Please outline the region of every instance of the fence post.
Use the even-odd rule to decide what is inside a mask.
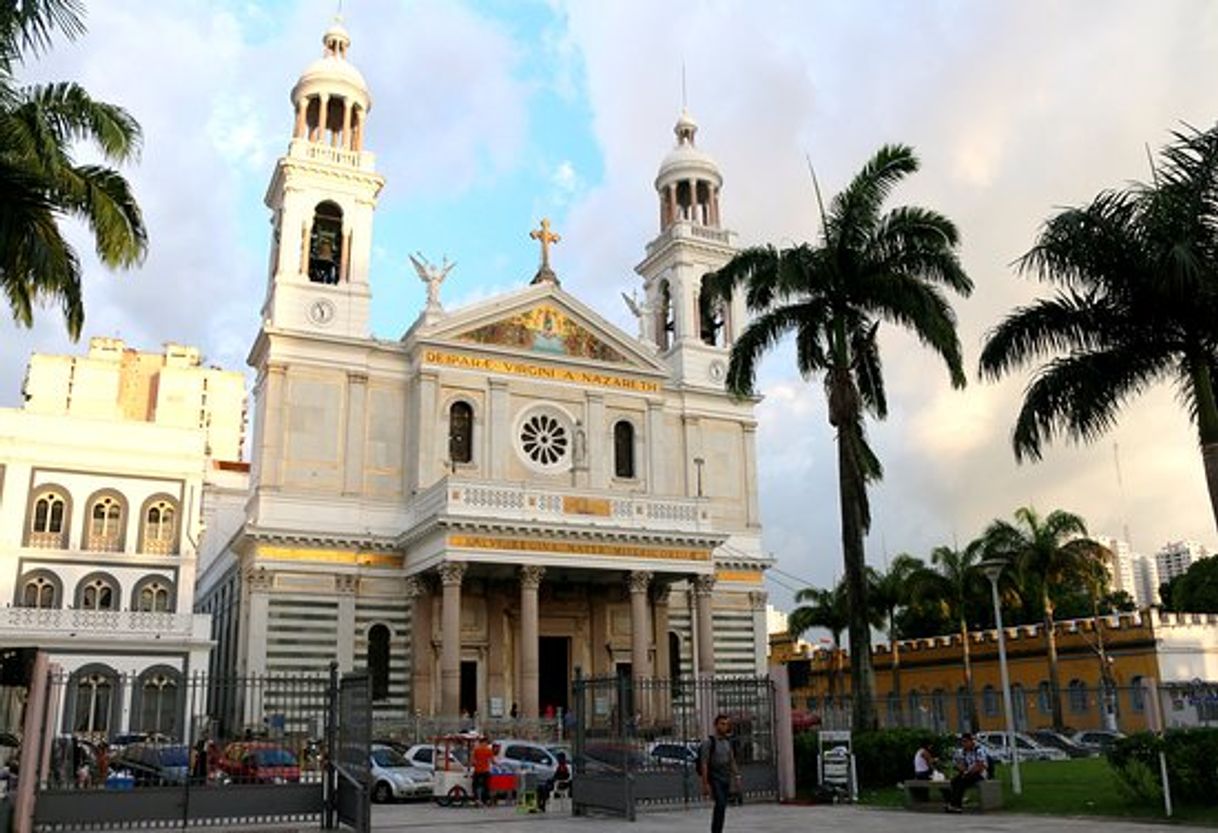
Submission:
[[[1151,702],[1146,712],[1148,730],[1161,739],[1163,735],[1165,724],[1162,708],[1162,694],[1156,680],[1152,678],[1143,678],[1141,683],[1147,693],[1145,699],[1149,698]],[[1173,814],[1173,809],[1169,777],[1165,752],[1161,747],[1158,754],[1160,767],[1160,774],[1163,792],[1165,813],[1169,819]]]
[[[36,774],[39,770],[39,762],[42,744],[51,743],[51,738],[43,737],[44,710],[48,708],[50,683],[47,653],[40,650],[35,655],[30,681],[28,696],[23,717],[23,740],[20,759],[20,766],[14,812],[14,833],[28,833],[32,830],[36,799]],[[41,743],[33,742],[40,738]]]
[[[337,743],[339,688],[338,662],[331,661],[329,667],[329,680],[327,692],[327,707],[325,733],[326,737],[325,764],[323,768],[323,828],[329,830],[336,829],[336,771],[335,759]]]
[[[779,801],[788,801],[795,798],[795,776],[792,721],[789,679],[787,666],[780,664],[771,665],[769,680],[772,681],[773,713],[772,730],[774,734],[774,749],[776,757],[778,797]]]

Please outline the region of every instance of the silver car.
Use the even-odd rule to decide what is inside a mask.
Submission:
[[[425,769],[412,766],[406,758],[389,746],[372,746],[370,754],[370,778],[372,786],[372,801],[379,803],[386,803],[395,799],[428,798],[432,797],[433,774]]]
[[[1024,761],[1043,760],[1067,760],[1069,756],[1062,750],[1042,745],[1024,733],[1016,732],[1015,738],[1020,760]],[[1011,759],[1008,743],[1008,735],[1004,732],[981,732],[976,737],[998,761],[1009,763]]]

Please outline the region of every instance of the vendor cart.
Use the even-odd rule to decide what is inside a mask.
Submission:
[[[436,737],[434,741],[435,749],[433,757],[434,764],[433,797],[437,804],[444,807],[453,806],[463,806],[466,802],[474,802],[472,767],[461,763],[462,759],[472,763],[473,758],[472,751],[477,739],[477,734],[463,733]]]

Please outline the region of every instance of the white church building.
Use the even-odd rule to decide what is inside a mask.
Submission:
[[[563,289],[548,256],[558,237],[545,221],[531,234],[541,247],[541,267],[523,269],[520,289],[459,309],[445,309],[439,296],[447,267],[416,261],[429,301],[398,341],[371,337],[369,272],[376,202],[384,183],[368,145],[372,95],[349,57],[350,37],[337,22],[323,36],[324,51],[291,89],[295,128],[265,194],[273,229],[265,302],[248,361],[256,372],[249,488],[213,491],[196,601],[215,621],[214,673],[293,674],[324,672],[329,662],[370,669],[377,715],[506,715],[514,704],[525,719],[566,706],[575,669],[596,676],[751,675],[765,672],[767,644],[763,554],[757,486],[755,400],[736,401],[723,390],[729,348],[746,321],[740,298],[722,308],[700,301],[701,278],[733,257],[735,236],[721,224],[721,170],[695,143],[697,124],[683,113],[655,182],[660,223],[637,268],[641,291],[638,333],[624,332]]]

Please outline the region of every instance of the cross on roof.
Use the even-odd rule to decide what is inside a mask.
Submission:
[[[549,218],[542,218],[539,229],[530,231],[530,238],[539,241],[541,245],[541,262],[540,267],[542,271],[549,270],[550,266],[549,261],[549,248],[551,244],[556,244],[561,241],[561,236],[551,230]]]

